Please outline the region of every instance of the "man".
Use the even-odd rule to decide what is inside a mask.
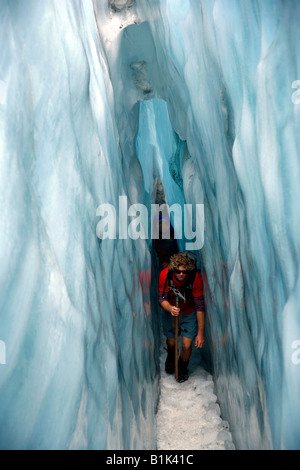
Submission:
[[[188,379],[188,365],[192,350],[193,339],[195,338],[195,347],[202,348],[205,342],[204,335],[205,317],[202,276],[196,270],[195,264],[186,253],[178,253],[171,257],[169,267],[161,271],[159,278],[159,303],[163,310],[163,330],[167,340],[168,353],[165,365],[166,372],[171,374],[174,373],[175,362],[174,358],[175,352],[175,341],[172,317],[182,315],[180,330],[182,337],[182,347],[180,356],[178,362],[178,381],[183,382]],[[176,305],[176,297],[178,297],[178,308]]]

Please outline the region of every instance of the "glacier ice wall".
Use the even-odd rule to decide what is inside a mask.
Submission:
[[[1,103],[0,107],[1,131],[1,313],[0,336],[6,347],[6,365],[1,365],[0,434],[0,448],[41,449],[58,449],[155,448],[154,409],[157,397],[158,364],[149,289],[151,261],[147,245],[127,240],[103,244],[96,236],[97,221],[96,210],[101,203],[117,203],[119,194],[125,193],[118,134],[113,108],[113,95],[107,62],[98,34],[92,2],[75,1],[67,2],[38,0],[20,1],[1,1],[1,43],[6,45],[1,53]]]
[[[261,0],[247,2],[216,0],[102,0],[89,1],[0,0],[2,44],[6,44],[0,55],[1,209],[1,310],[0,339],[6,346],[6,365],[0,364],[0,448],[126,448],[155,448],[155,408],[158,392],[157,325],[155,299],[155,274],[149,240],[98,240],[96,208],[102,203],[118,204],[118,195],[128,195],[130,202],[151,204],[157,178],[162,181],[168,203],[205,203],[205,244],[199,255],[206,279],[207,345],[223,416],[228,420],[237,448],[300,448],[299,410],[300,369],[299,360],[300,327],[299,314],[299,141],[300,107],[297,90],[300,69],[298,49],[300,9],[297,1]]]

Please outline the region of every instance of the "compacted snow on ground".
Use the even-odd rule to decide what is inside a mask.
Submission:
[[[212,376],[199,365],[199,352],[194,349],[190,363],[190,377],[185,383],[178,383],[173,376],[165,373],[164,366],[166,351],[163,346],[161,357],[161,392],[157,415],[157,450],[231,450],[235,449],[229,429],[229,424],[220,417],[220,408],[217,402],[217,396],[213,393],[214,386]]]

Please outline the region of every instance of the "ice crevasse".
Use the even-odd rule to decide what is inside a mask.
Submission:
[[[0,257],[1,306],[0,327],[0,448],[7,449],[155,449],[155,412],[159,395],[159,314],[156,295],[157,269],[149,238],[101,240],[96,231],[99,220],[97,209],[102,203],[118,207],[120,195],[149,207],[154,200],[158,179],[163,185],[167,204],[204,204],[204,245],[196,252],[205,275],[206,331],[205,361],[213,374],[216,391],[224,419],[228,421],[237,449],[298,449],[300,445],[300,322],[299,315],[300,153],[299,144],[300,108],[300,6],[298,1],[262,0],[248,2],[217,0],[63,0],[0,0],[0,36],[2,47],[0,58]]]

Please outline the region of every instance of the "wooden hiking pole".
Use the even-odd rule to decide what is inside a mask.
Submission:
[[[178,320],[179,316],[176,316],[175,319],[175,378],[177,381],[178,377],[178,327]],[[179,301],[179,299],[177,295],[175,299],[176,307],[178,307]]]

